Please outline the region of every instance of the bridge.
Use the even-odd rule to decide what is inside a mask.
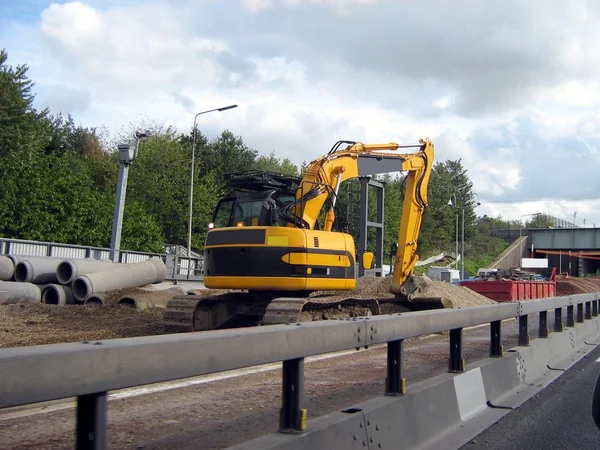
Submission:
[[[569,228],[552,228],[508,229],[494,230],[494,235],[512,242],[525,241],[515,250],[515,254],[506,258],[513,266],[518,265],[519,258],[524,257],[528,258],[535,257],[548,259],[549,267],[557,267],[558,273],[567,273],[572,276],[577,276],[585,274],[596,274],[600,269],[600,228],[588,228],[573,227]]]

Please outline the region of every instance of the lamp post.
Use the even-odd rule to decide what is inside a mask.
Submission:
[[[522,235],[522,219],[523,217],[532,216],[537,216],[541,214],[542,213],[537,212],[535,213],[525,214],[519,217],[520,232],[519,237],[523,236]]]
[[[461,209],[462,222],[461,237],[461,279],[464,279],[465,263],[464,255],[465,249],[465,221],[464,212],[465,208],[463,204],[460,209]],[[458,253],[458,212],[456,218],[456,253]],[[458,207],[456,199],[456,196],[453,192],[449,203],[450,205],[454,204],[455,209]],[[472,193],[471,196],[473,195],[477,196],[476,206],[480,206],[481,204],[479,197],[477,193]],[[452,202],[452,198],[454,198],[454,202]]]
[[[196,120],[198,116],[204,114],[217,111],[221,112],[227,110],[236,108],[238,105],[235,104],[227,106],[204,111],[197,113],[194,118],[193,132],[192,149],[191,169],[190,188],[189,212],[188,227],[188,247],[187,249],[188,255],[186,256],[191,257],[191,243],[192,223],[193,201],[194,172],[195,150],[196,124]]]
[[[118,146],[119,152],[119,171],[112,228],[110,246],[110,252],[111,260],[117,263],[117,257],[120,247],[122,224],[128,176],[129,165],[137,158],[139,145],[141,139],[149,137],[151,132],[145,131],[135,133],[136,139],[134,149],[128,144],[122,144]]]
[[[459,222],[458,224],[459,216],[457,211],[456,215],[455,232],[455,268],[458,269],[458,256],[459,252],[458,248],[459,232]],[[457,203],[456,196],[453,192],[449,201],[449,206],[450,206],[455,209],[457,208]]]

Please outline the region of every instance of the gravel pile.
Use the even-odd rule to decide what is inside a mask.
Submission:
[[[414,276],[415,283],[419,286],[420,292],[414,295],[415,298],[422,297],[441,297],[451,302],[453,307],[457,308],[471,306],[495,304],[496,302],[488,298],[465,287],[444,282],[436,281],[424,276]],[[391,292],[392,276],[384,277],[379,277],[365,276],[357,279],[356,287],[352,292],[338,291],[321,291],[312,295],[333,295],[341,298],[351,296],[357,298],[362,298],[373,296],[380,298],[395,298]],[[385,307],[391,309],[393,305]]]
[[[580,294],[585,293],[600,292],[600,277],[587,277],[581,278],[572,277],[568,278],[556,278],[556,296],[562,296]]]

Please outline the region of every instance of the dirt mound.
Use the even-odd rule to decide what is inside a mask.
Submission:
[[[562,296],[580,294],[585,293],[600,292],[600,277],[588,277],[580,278],[573,277],[569,278],[556,278],[556,296]]]
[[[141,336],[155,335],[164,333],[163,320],[163,310],[156,308],[139,311],[127,306],[113,304],[101,306],[67,305],[59,307],[55,305],[37,304],[17,304],[13,305],[3,305],[0,309],[0,347],[10,347],[72,342]]]

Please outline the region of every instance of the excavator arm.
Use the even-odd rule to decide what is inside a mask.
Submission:
[[[314,161],[308,165],[296,194],[296,201],[289,206],[290,215],[295,219],[290,222],[290,226],[298,225],[313,230],[323,206],[328,198],[332,196],[332,207],[327,213],[324,230],[330,232],[335,218],[333,207],[335,203],[340,184],[347,179],[365,175],[396,172],[408,172],[401,220],[398,239],[398,248],[395,258],[392,292],[396,294],[402,294],[401,289],[411,275],[418,260],[417,245],[424,211],[427,206],[427,191],[434,158],[434,144],[428,139],[421,139],[417,145],[401,145],[396,143],[382,144],[366,144],[343,141],[338,142],[329,153]],[[403,148],[419,148],[416,153],[392,153]],[[345,149],[339,149],[343,143],[349,144]]]

